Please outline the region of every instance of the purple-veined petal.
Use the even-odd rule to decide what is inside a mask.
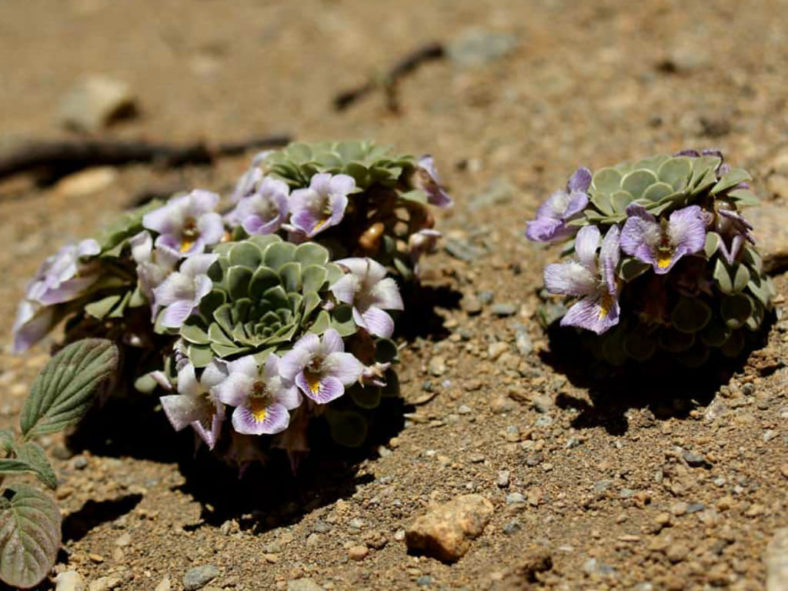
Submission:
[[[161,322],[162,326],[173,329],[181,327],[186,319],[191,315],[195,307],[193,301],[189,300],[177,300],[167,306],[162,313],[161,318]]]
[[[98,275],[92,275],[94,276],[80,277],[61,282],[57,287],[49,289],[38,298],[39,302],[45,305],[53,305],[73,300],[80,296],[86,289],[96,282]]]
[[[626,253],[644,262],[656,267],[658,265],[657,253],[661,240],[661,230],[655,218],[640,205],[632,204],[627,208],[628,217],[621,232],[620,241],[620,248]]]
[[[307,238],[311,237],[315,232],[321,220],[318,215],[314,213],[309,209],[304,208],[299,210],[292,215],[290,220],[293,226],[305,234]]]
[[[569,194],[563,190],[559,190],[550,194],[546,200],[537,210],[536,215],[536,219],[552,219],[560,222],[562,217],[569,203]]]
[[[186,259],[180,267],[179,272],[184,275],[191,277],[195,277],[199,275],[203,275],[207,273],[208,268],[218,259],[218,254],[196,254]]]
[[[668,225],[668,233],[671,243],[674,247],[676,253],[682,252],[682,254],[693,254],[704,248],[706,236],[706,230],[701,208],[696,205],[692,205],[671,213]]]
[[[590,169],[583,167],[579,167],[573,174],[568,181],[567,188],[569,192],[574,192],[576,191],[585,193],[588,189],[592,180],[592,175]]]
[[[598,248],[601,236],[598,227],[591,225],[581,227],[576,236],[574,245],[575,253],[579,262],[593,273],[596,268],[596,249]]]
[[[343,217],[348,203],[348,197],[343,194],[339,194],[330,196],[330,201],[331,215],[328,221],[325,222],[323,226],[320,227],[321,230],[328,226],[333,226],[339,224]]]
[[[276,398],[278,402],[282,404],[286,409],[291,410],[298,408],[302,402],[302,397],[298,389],[299,388],[292,384],[288,386],[282,385]]]
[[[560,324],[563,326],[574,326],[586,329],[594,332],[597,334],[602,334],[612,326],[618,323],[619,307],[617,300],[613,299],[608,300],[606,306],[603,306],[599,298],[586,297],[575,303],[563,317]]]
[[[394,328],[394,322],[392,318],[388,313],[376,306],[371,306],[361,314],[364,323],[362,326],[371,334],[383,338],[388,338],[393,334]]]
[[[544,279],[545,285],[548,291],[554,294],[570,295],[577,296],[584,296],[595,293],[597,289],[597,276],[586,267],[575,261],[566,261],[568,262],[550,264],[545,267],[544,274]]]
[[[571,236],[572,230],[569,228],[560,220],[544,217],[527,222],[526,237],[530,240],[536,242],[549,242]]]
[[[338,352],[328,355],[324,360],[322,366],[324,374],[337,378],[343,385],[348,385],[353,383],[359,379],[364,367],[362,363],[351,353]]]
[[[166,306],[178,301],[186,300],[193,301],[195,289],[194,279],[181,273],[176,272],[171,274],[158,286],[153,291],[156,302],[159,305]]]
[[[617,292],[616,283],[616,269],[620,260],[620,230],[617,225],[613,225],[607,232],[602,242],[599,258],[600,258],[600,266],[603,271],[603,278],[607,285],[609,292],[612,294]]]
[[[287,409],[284,405],[277,403],[272,404],[264,408],[257,409],[252,399],[251,406],[240,406],[235,409],[232,414],[232,425],[236,432],[244,434],[253,435],[274,434],[283,431],[288,427],[289,421],[289,413]]]
[[[570,197],[565,210],[562,216],[563,220],[569,220],[584,210],[588,204],[589,199],[586,193],[575,191],[570,194]]]
[[[310,188],[321,195],[326,196],[331,192],[330,185],[331,177],[331,173],[317,173],[310,178]]]
[[[340,397],[344,394],[344,386],[340,380],[332,376],[323,376],[315,385],[315,389],[312,389],[302,372],[296,378],[296,383],[306,396],[318,404],[325,404],[334,400]]]

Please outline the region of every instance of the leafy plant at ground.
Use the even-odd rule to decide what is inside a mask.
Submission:
[[[314,417],[323,417],[336,441],[348,446],[363,443],[368,429],[367,415],[375,411],[382,396],[395,394],[392,365],[398,352],[393,341],[395,314],[404,309],[398,283],[417,280],[419,257],[433,249],[439,237],[430,208],[451,206],[451,199],[439,183],[432,158],[394,154],[390,148],[367,142],[332,142],[315,144],[293,144],[282,150],[260,154],[227,197],[199,189],[127,214],[99,237],[65,247],[46,260],[29,286],[15,323],[15,350],[24,351],[64,319],[67,341],[99,337],[114,341],[122,351],[121,383],[134,383],[140,393],[158,392],[163,411],[176,430],[191,428],[211,450],[242,466],[265,457],[270,447],[284,448],[294,463],[308,449],[307,428]]]
[[[541,243],[567,240],[562,254],[568,261],[547,265],[544,275],[547,292],[564,296],[572,306],[560,314],[561,325],[582,328],[597,355],[614,366],[667,354],[688,367],[702,365],[715,350],[728,357],[736,357],[744,349],[750,335],[759,331],[772,307],[775,292],[770,278],[766,275],[751,232],[752,227],[741,212],[741,208],[759,203],[749,186],[750,174],[725,164],[721,152],[714,150],[699,152],[689,150],[672,156],[662,155],[592,171],[581,167],[572,175],[565,190],[554,192],[537,212],[536,219],[528,223],[527,238]]]
[[[0,431],[0,443],[4,457],[0,459],[0,481],[10,476],[33,474],[49,489],[56,489],[57,479],[43,449],[33,440],[38,436],[63,430],[79,421],[92,404],[96,393],[108,386],[117,371],[118,351],[112,342],[102,339],[85,339],[66,346],[52,358],[34,382],[20,418],[20,433],[17,437],[11,430]],[[39,488],[20,482],[5,485],[0,493],[0,579],[7,584],[22,588],[29,588],[38,584],[52,568],[61,542],[61,518],[56,502]]]

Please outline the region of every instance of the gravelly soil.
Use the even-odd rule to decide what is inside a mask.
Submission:
[[[28,0],[0,3],[0,130],[7,135],[57,137],[56,103],[82,73],[105,73],[129,82],[140,98],[141,117],[112,128],[106,136],[180,141],[233,139],[257,133],[290,132],[304,140],[369,137],[414,153],[433,152],[458,205],[437,222],[450,242],[477,247],[471,264],[443,251],[425,263],[425,292],[415,299],[400,370],[407,421],[380,431],[380,444],[353,455],[317,454],[294,479],[279,459],[240,483],[203,458],[192,459],[190,438],[172,435],[160,415],[138,405],[116,404],[88,423],[66,449],[58,437],[43,442],[56,457],[67,542],[56,566],[122,589],[154,589],[166,576],[177,590],[188,568],[214,564],[221,573],[205,588],[241,590],[286,588],[287,582],[306,577],[327,589],[496,588],[619,589],[761,589],[765,582],[763,552],[775,529],[787,526],[788,323],[783,319],[788,280],[777,275],[777,320],[766,344],[728,379],[687,396],[670,386],[656,393],[636,381],[616,396],[577,385],[550,364],[550,344],[533,317],[546,252],[524,242],[522,229],[540,201],[580,164],[595,167],[660,151],[714,145],[758,176],[755,187],[767,202],[787,203],[788,179],[775,170],[788,149],[786,2],[726,0],[712,3],[647,0],[628,6],[614,2],[350,1],[188,1]],[[165,171],[139,165],[122,169],[110,188],[86,198],[16,180],[0,186],[0,230],[9,246],[0,253],[2,340],[8,343],[15,304],[42,258],[66,241],[89,235],[149,187],[182,185],[226,190],[248,161],[237,157],[212,167]],[[426,65],[400,84],[401,114],[390,114],[378,92],[338,115],[331,109],[331,99],[425,42],[455,40],[471,26],[516,35],[519,44],[507,56],[467,69],[445,60]],[[403,531],[429,504],[476,492],[495,503],[493,519],[462,560],[452,566],[406,553]],[[0,353],[0,427],[13,425],[30,382],[47,357],[45,343],[23,359]],[[553,567],[527,579],[517,567],[546,552]],[[468,301],[481,292],[493,292],[493,301],[471,316]],[[513,316],[496,316],[494,303],[514,304]],[[350,559],[348,550],[363,544],[369,551],[361,560]],[[580,369],[581,358],[563,362]]]

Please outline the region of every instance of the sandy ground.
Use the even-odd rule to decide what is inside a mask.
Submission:
[[[75,569],[98,589],[183,589],[183,575],[194,566],[214,565],[220,574],[203,589],[296,589],[304,577],[327,589],[482,589],[491,588],[612,589],[762,589],[765,582],[764,549],[777,528],[786,526],[788,471],[788,368],[788,324],[782,319],[788,282],[778,275],[778,319],[767,342],[730,380],[696,396],[646,395],[637,384],[612,399],[575,384],[548,362],[550,345],[533,317],[546,253],[522,238],[524,224],[547,193],[560,186],[578,165],[596,167],[626,159],[690,147],[720,146],[731,161],[753,170],[756,188],[766,201],[787,202],[788,179],[773,172],[788,143],[786,1],[695,2],[660,0],[637,2],[410,0],[199,1],[9,0],[0,4],[0,134],[11,137],[60,137],[57,103],[83,74],[105,74],[127,82],[138,96],[140,116],[103,132],[102,136],[172,141],[231,140],[257,134],[288,132],[303,140],[368,137],[416,154],[432,152],[458,205],[438,220],[448,238],[479,250],[471,264],[442,251],[426,263],[426,285],[400,369],[408,421],[379,434],[379,444],[355,454],[316,455],[295,479],[278,460],[241,483],[209,462],[192,459],[190,437],[171,434],[159,413],[123,407],[93,419],[67,450],[57,436],[43,442],[56,455],[66,540],[55,570]],[[90,235],[144,191],[166,185],[226,190],[247,164],[245,158],[222,159],[214,168],[158,169],[141,165],[118,169],[117,179],[98,194],[83,196],[17,179],[0,186],[0,232],[8,245],[0,254],[0,339],[8,344],[15,305],[42,258],[65,242]],[[333,95],[364,81],[429,41],[453,42],[474,27],[518,40],[508,54],[471,68],[448,59],[429,63],[400,83],[401,114],[387,112],[382,93],[373,93],[342,113],[332,110]],[[429,504],[476,492],[496,505],[491,522],[464,558],[452,566],[407,554],[402,532]],[[0,353],[0,427],[15,423],[29,383],[46,358],[47,343],[21,359]],[[515,315],[499,318],[488,305],[479,315],[468,315],[458,298],[491,291],[494,303],[515,304]],[[530,577],[517,567],[546,552],[553,567]],[[360,561],[350,558],[348,549],[364,545],[369,551]],[[685,451],[706,458],[702,466],[690,465]],[[534,347],[515,347],[518,330]]]

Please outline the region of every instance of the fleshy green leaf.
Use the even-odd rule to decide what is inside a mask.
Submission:
[[[104,339],[84,339],[66,346],[50,360],[33,383],[30,394],[25,403],[21,412],[20,423],[23,435],[28,438],[58,431],[79,421],[91,405],[95,394],[109,383],[117,370],[118,358],[118,349],[111,341]]]
[[[22,484],[15,484],[4,490],[0,512],[0,577],[5,583],[21,588],[30,588],[42,581],[54,564],[61,540],[61,518],[57,505],[51,498],[35,488]]]
[[[695,333],[703,329],[711,319],[712,313],[711,309],[701,300],[697,298],[681,297],[679,301],[673,309],[671,315],[671,323],[677,330],[687,333]]]
[[[121,300],[122,296],[117,294],[115,295],[111,295],[86,305],[84,309],[91,316],[100,320],[105,318],[115,307]]]
[[[731,188],[743,182],[751,180],[751,175],[742,169],[732,169],[719,180],[709,192],[714,195]]]

